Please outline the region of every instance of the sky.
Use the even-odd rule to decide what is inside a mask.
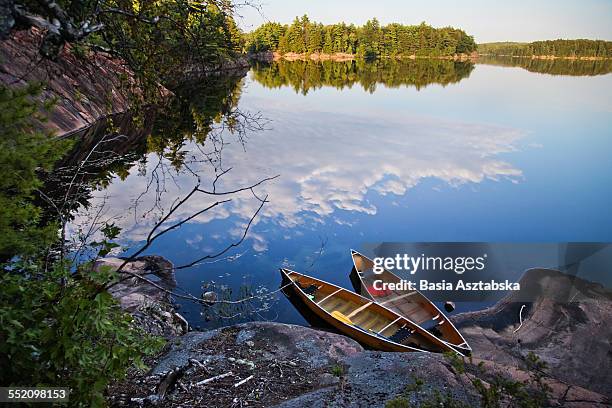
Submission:
[[[252,0],[261,6],[261,13],[251,7],[240,7],[238,22],[243,30],[250,31],[266,21],[291,22],[295,16],[306,14],[313,20],[327,24],[343,21],[360,25],[372,17],[377,17],[382,24],[394,22],[406,24],[418,24],[423,21],[435,27],[451,25],[465,30],[468,34],[473,35],[478,43],[497,41],[530,41],[561,38],[584,38],[612,40],[612,0],[515,0],[511,1],[473,0],[430,0],[426,1],[404,0],[310,0],[305,1],[277,0]]]

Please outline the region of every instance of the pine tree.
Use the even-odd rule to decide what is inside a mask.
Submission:
[[[310,53],[321,52],[322,47],[323,37],[322,33],[323,27],[317,24],[313,24],[310,28],[308,38],[309,39],[308,44],[308,52]]]
[[[306,46],[305,46],[302,22],[296,17],[291,25],[288,30],[286,35],[287,37],[287,46],[289,52],[300,53],[304,53],[306,50]]]
[[[333,51],[333,46],[332,29],[329,25],[325,30],[325,39],[323,48],[323,52],[327,54],[331,54]]]

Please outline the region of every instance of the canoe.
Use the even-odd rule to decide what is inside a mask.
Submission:
[[[440,352],[455,351],[449,345],[413,323],[389,309],[351,291],[321,280],[283,268],[279,270],[283,277],[284,293],[289,297],[293,297],[292,302],[298,302],[319,318],[339,332],[352,338],[367,347],[381,351],[410,352],[422,351],[431,352]]]
[[[375,274],[373,270],[374,262],[364,255],[356,251],[351,250],[354,267],[351,279],[357,292],[391,310],[431,333],[441,340],[449,345],[462,354],[471,355],[471,348],[465,339],[453,324],[442,312],[439,308],[419,291],[378,290],[381,285],[374,286],[374,280],[380,280],[386,283],[395,283],[400,282],[401,278],[389,271],[385,270],[380,274]]]

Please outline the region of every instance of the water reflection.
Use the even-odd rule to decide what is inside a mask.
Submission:
[[[273,290],[278,284],[276,270],[281,264],[348,287],[349,249],[368,241],[403,240],[566,240],[564,235],[585,231],[592,239],[609,224],[609,213],[604,206],[612,171],[602,158],[609,150],[608,117],[579,100],[599,95],[593,90],[610,89],[605,77],[589,78],[589,84],[571,78],[564,81],[573,87],[573,98],[563,98],[568,107],[556,105],[560,78],[446,60],[382,61],[375,63],[285,62],[255,67],[247,77],[218,77],[185,87],[171,104],[135,133],[120,127],[119,133],[128,136],[109,145],[87,161],[86,174],[79,181],[81,208],[70,227],[73,237],[94,218],[112,221],[122,228],[122,245],[133,249],[139,245],[155,223],[198,184],[209,190],[232,191],[280,173],[278,178],[226,197],[232,200],[205,212],[160,239],[149,252],[164,255],[180,266],[239,240],[266,194],[269,200],[250,226],[246,241],[226,258],[208,264],[199,264],[178,276],[179,285],[198,295],[203,281],[210,287],[254,291],[262,284]],[[188,218],[219,199],[213,195],[199,194],[172,213],[169,222]],[[92,134],[81,142],[58,169],[58,174],[80,164],[101,136]],[[287,322],[300,322],[292,308],[275,306],[270,313],[260,310],[252,318],[277,318]],[[197,326],[201,310],[184,304],[184,312]],[[574,135],[589,124],[589,144]],[[599,220],[585,226],[580,215]]]
[[[589,76],[604,75],[612,72],[612,60],[608,59],[602,60],[583,60],[561,59],[514,58],[512,57],[491,57],[483,56],[478,59],[478,63],[492,65],[510,67],[520,67],[528,71],[538,73],[543,73],[553,75],[584,76]]]
[[[207,77],[196,83],[187,84],[175,91],[176,95],[164,109],[148,110],[137,117],[122,115],[98,122],[92,127],[74,137],[74,146],[56,165],[55,170],[46,178],[43,190],[46,199],[40,203],[49,217],[57,216],[58,207],[68,218],[74,218],[71,228],[74,236],[81,225],[85,227],[92,222],[100,223],[116,220],[117,215],[108,215],[107,211],[123,212],[124,221],[118,224],[123,228],[130,229],[127,213],[139,205],[147,215],[155,219],[163,208],[160,197],[166,193],[166,184],[171,182],[176,174],[188,173],[193,175],[189,164],[195,161],[204,162],[213,169],[219,168],[221,159],[218,151],[222,145],[221,134],[241,140],[247,132],[258,126],[257,117],[242,113],[237,106],[246,71],[233,75]],[[137,189],[127,191],[134,177],[145,182],[133,187]],[[189,148],[197,151],[200,157],[189,156]],[[202,148],[205,144],[212,148],[206,153]],[[138,224],[138,220],[133,218],[131,224]]]
[[[431,84],[437,84],[446,85],[456,83],[469,76],[475,66],[471,62],[431,59],[406,59],[400,60],[387,58],[373,61],[365,61],[361,60],[340,62],[328,61],[287,61],[283,60],[269,64],[258,63],[252,72],[252,78],[266,87],[275,88],[290,86],[296,91],[305,95],[311,90],[329,86],[341,89],[359,84],[366,91],[374,93],[378,84],[393,88],[404,86],[410,86],[420,89]]]
[[[522,171],[501,158],[502,154],[515,151],[523,133],[515,129],[495,126],[418,118],[389,118],[373,115],[330,114],[310,111],[307,117],[291,112],[270,109],[265,112],[275,118],[273,129],[251,137],[245,146],[227,134],[222,148],[215,157],[224,167],[233,169],[216,182],[217,191],[227,191],[256,183],[261,178],[281,174],[278,178],[258,188],[258,193],[270,195],[270,201],[263,209],[256,223],[266,221],[285,229],[326,223],[330,218],[339,224],[351,221],[347,213],[377,214],[377,206],[367,197],[373,193],[382,196],[402,196],[425,179],[436,179],[454,187],[469,183],[479,183],[485,180],[520,182]],[[102,193],[113,198],[108,204],[116,223],[123,228],[123,238],[132,242],[141,241],[160,216],[153,209],[168,209],[176,199],[185,195],[198,180],[209,186],[215,174],[210,168],[210,155],[216,151],[206,143],[183,140],[179,151],[172,146],[161,155],[149,153],[118,182],[108,184]],[[260,204],[248,191],[234,197],[233,201],[193,219],[191,223],[207,223],[213,220],[230,218],[234,224],[229,233],[235,237],[240,235],[245,224]],[[206,203],[199,199],[186,202],[174,215],[175,219],[187,217],[196,212]],[[253,232],[249,236],[253,250],[264,251],[269,247],[265,235]],[[176,167],[176,157],[181,157],[182,167]]]
[[[213,138],[222,131],[242,137],[247,132],[251,130],[251,126],[258,126],[257,122],[258,116],[254,117],[244,114],[238,107],[244,83],[244,76],[247,72],[236,72],[231,75],[210,76],[198,82],[184,84],[174,92],[179,96],[171,100],[171,104],[159,113],[151,134],[147,141],[148,151],[157,153],[171,160],[175,169],[180,169],[184,164],[185,155],[184,148],[187,143],[192,142],[197,145],[204,145],[208,138]]]

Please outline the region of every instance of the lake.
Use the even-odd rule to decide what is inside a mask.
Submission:
[[[276,290],[280,283],[279,267],[284,266],[351,288],[348,276],[352,265],[349,250],[375,242],[452,241],[511,242],[612,241],[612,114],[612,71],[610,61],[485,60],[478,63],[444,60],[424,60],[320,63],[299,61],[258,64],[244,77],[217,77],[186,88],[177,108],[156,119],[146,143],[124,155],[119,148],[116,162],[97,166],[95,188],[88,189],[69,232],[74,239],[88,223],[109,220],[122,228],[120,243],[130,254],[140,247],[154,224],[197,185],[212,194],[197,192],[170,214],[169,223],[183,220],[212,205],[209,209],[156,239],[144,253],[164,255],[177,265],[186,265],[239,241],[249,225],[245,240],[214,259],[204,259],[176,272],[179,287],[197,296],[212,289],[229,299]],[[205,309],[181,300],[181,313],[195,326],[210,327],[248,320],[268,320],[304,324],[304,320],[282,295],[233,307]],[[260,183],[252,189],[218,195]],[[109,146],[118,146],[122,140],[113,140]]]

